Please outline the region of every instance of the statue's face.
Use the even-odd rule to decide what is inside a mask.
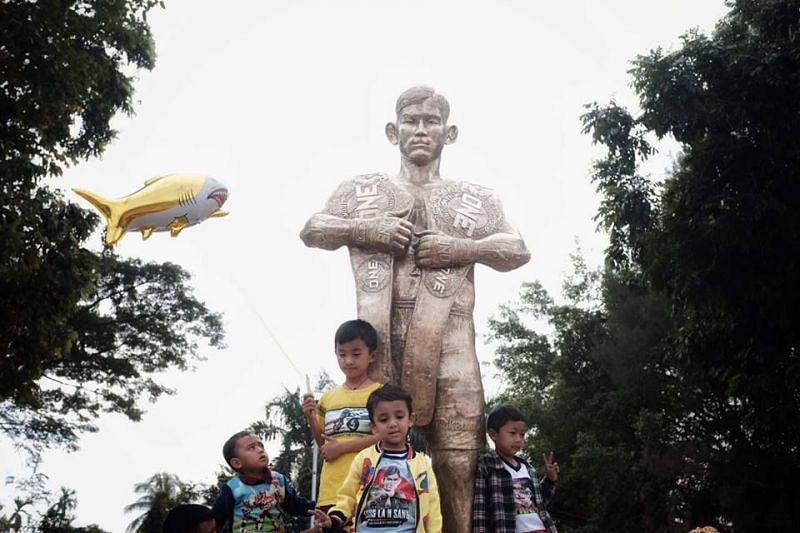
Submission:
[[[439,108],[432,99],[428,99],[422,103],[410,105],[402,109],[398,115],[396,124],[397,138],[397,143],[402,154],[416,165],[424,165],[439,157],[445,144],[448,144],[448,128]]]

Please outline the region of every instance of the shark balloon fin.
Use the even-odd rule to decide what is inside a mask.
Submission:
[[[113,246],[124,234],[126,228],[120,227],[120,220],[123,210],[122,206],[116,200],[107,199],[96,193],[83,189],[74,188],[73,191],[80,196],[91,203],[105,218],[107,223],[106,234],[106,243]]]
[[[181,231],[190,225],[187,216],[181,216],[173,219],[167,226],[170,231],[171,237],[177,237]]]
[[[156,176],[148,179],[144,182],[144,186],[148,186],[155,182],[160,180],[166,176]]]
[[[143,240],[146,240],[151,236],[155,229],[154,227],[141,227],[140,230]]]
[[[230,213],[228,211],[220,210],[222,209],[218,209],[209,214],[207,218],[211,218],[222,217],[226,216]]]

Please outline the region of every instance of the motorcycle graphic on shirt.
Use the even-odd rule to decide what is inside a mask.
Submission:
[[[326,413],[325,418],[325,422],[323,430],[326,435],[333,435],[341,433],[363,433],[367,434],[371,433],[369,426],[369,417],[366,408],[345,408],[332,410]]]

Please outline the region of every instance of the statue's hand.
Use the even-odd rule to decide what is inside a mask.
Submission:
[[[406,219],[397,217],[390,213],[370,219],[357,219],[353,229],[352,243],[357,246],[375,249],[379,251],[390,252],[396,255],[401,255],[406,252],[410,243],[414,225]]]
[[[452,266],[460,266],[475,263],[475,243],[471,240],[452,237],[442,233],[425,231],[418,234],[419,238],[415,245],[415,262],[419,267],[428,268],[444,268]]]

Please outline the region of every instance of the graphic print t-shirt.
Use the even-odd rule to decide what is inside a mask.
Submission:
[[[333,437],[339,440],[351,440],[371,434],[366,403],[369,394],[382,385],[378,383],[374,383],[362,389],[352,390],[339,386],[323,394],[318,405],[317,420],[325,435]],[[332,505],[336,503],[337,491],[347,475],[350,466],[357,452],[351,452],[343,454],[332,461],[323,461],[318,499],[318,506]]]
[[[360,533],[385,532],[389,531],[401,533],[416,531],[416,514],[417,510],[416,493],[412,476],[407,462],[405,453],[393,454],[386,452],[377,466],[373,483],[369,488],[356,520],[356,530]]]
[[[231,479],[227,484],[230,488],[235,502],[232,530],[238,533],[263,533],[283,531],[284,525],[283,516],[278,506],[283,497],[283,490],[285,490],[285,481],[274,472],[274,475],[279,482],[278,486],[268,483],[260,483],[252,485],[244,483],[238,476]]]
[[[533,484],[526,466],[518,462],[516,469],[503,459],[504,466],[511,476],[514,496],[516,519],[516,533],[522,533],[538,531],[546,529],[539,516],[534,496]]]

